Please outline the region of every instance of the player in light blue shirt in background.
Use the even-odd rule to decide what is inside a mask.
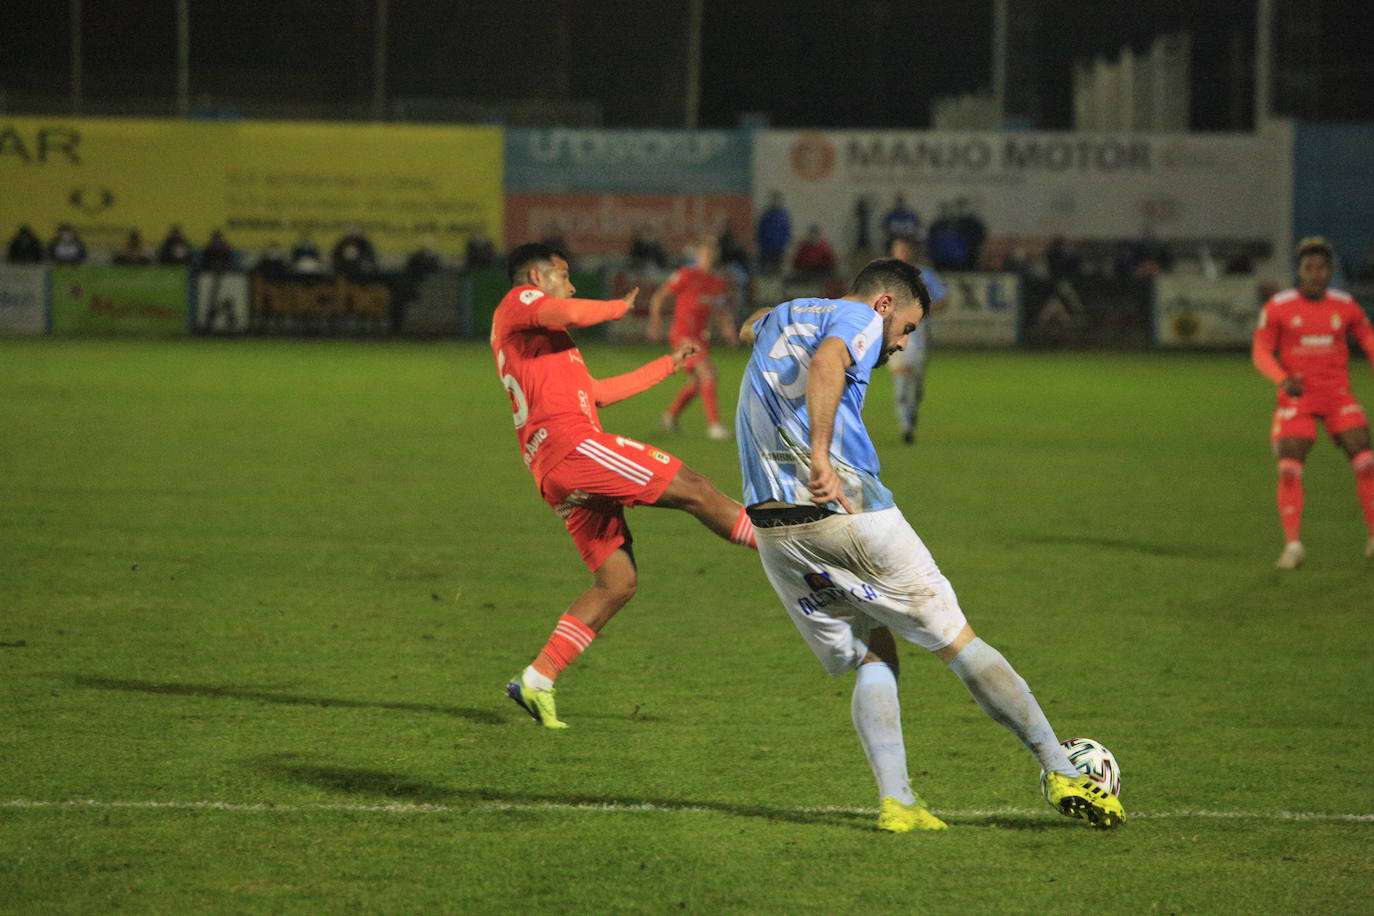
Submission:
[[[917,237],[898,235],[888,240],[888,256],[915,265],[930,294],[931,304],[926,318],[910,336],[907,345],[893,356],[887,365],[893,376],[894,404],[903,440],[907,445],[915,442],[919,408],[925,392],[925,374],[930,332],[929,316],[944,309],[947,304],[947,287],[934,269],[923,264],[923,244]]]
[[[1118,798],[1074,768],[1029,688],[1000,653],[977,637],[967,622],[953,590],[879,478],[879,461],[861,415],[872,371],[902,349],[923,318],[931,297],[916,267],[896,258],[870,261],[841,299],[798,299],[755,314],[744,324],[739,339],[755,346],[742,383],[736,422],[745,498],[766,575],[805,640],[831,676],[857,669],[851,716],[880,790],[879,829],[896,832],[947,828],[909,784],[896,681],[899,664],[894,633],[933,652],[958,675],[983,710],[1017,736],[1042,766],[1042,792],[1055,809],[1104,829],[1125,822]]]

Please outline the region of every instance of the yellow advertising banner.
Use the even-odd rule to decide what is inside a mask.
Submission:
[[[257,250],[275,242],[288,249],[307,235],[326,253],[356,223],[382,253],[403,254],[428,243],[445,254],[460,254],[469,235],[480,228],[495,240],[503,236],[503,138],[501,128],[287,122],[112,119],[57,117],[0,117],[0,231],[6,239],[27,222],[45,242],[61,222],[74,226],[89,246],[118,248],[131,229],[139,229],[146,243],[156,246],[172,224],[179,223],[194,245],[201,246],[219,228],[235,248]]]

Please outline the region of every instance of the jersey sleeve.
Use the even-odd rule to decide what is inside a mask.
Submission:
[[[835,313],[832,320],[824,330],[823,337],[839,337],[845,344],[856,366],[866,374],[874,368],[883,346],[883,328],[881,316],[871,308],[856,302],[855,307],[849,307]]]
[[[1358,303],[1352,300],[1352,313],[1350,319],[1349,329],[1369,360],[1372,367],[1374,367],[1374,326],[1372,326],[1368,315]]]
[[[627,373],[604,379],[593,379],[593,397],[599,408],[625,399],[646,390],[671,376],[674,370],[672,357],[665,355]]]
[[[608,301],[550,297],[531,286],[520,291],[515,299],[518,303],[507,313],[507,329],[518,330],[536,327],[555,328],[586,327],[623,317],[628,310],[628,304],[623,300],[612,300]]]
[[[920,272],[932,300],[931,305],[947,298],[948,290],[946,285],[938,274],[933,270],[922,268]]]
[[[1274,320],[1271,304],[1266,304],[1261,311],[1259,320],[1253,337],[1251,355],[1253,364],[1258,371],[1277,385],[1282,383],[1287,376],[1287,372],[1283,368],[1274,354],[1278,344],[1278,322]]]

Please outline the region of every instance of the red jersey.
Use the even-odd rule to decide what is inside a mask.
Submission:
[[[708,336],[708,324],[712,309],[725,303],[728,286],[727,281],[720,275],[706,271],[694,266],[679,268],[670,276],[665,285],[675,298],[673,323],[670,333],[670,339],[688,338],[704,342]]]
[[[1348,386],[1348,334],[1353,333],[1374,364],[1374,331],[1366,314],[1347,292],[1329,289],[1322,299],[1315,301],[1307,299],[1296,289],[1288,289],[1272,297],[1263,307],[1252,345],[1252,357],[1257,368],[1278,385],[1288,375],[1300,375],[1308,387],[1331,388]]]
[[[597,408],[637,393],[668,377],[674,371],[671,357],[665,356],[622,376],[599,380],[591,376],[567,328],[589,326],[622,317],[629,308],[624,300],[556,299],[529,285],[511,288],[496,309],[492,321],[491,344],[501,380],[511,400],[518,443],[524,462],[538,480],[590,435],[601,432]]]

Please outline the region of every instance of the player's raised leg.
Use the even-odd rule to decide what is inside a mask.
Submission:
[[[719,536],[739,545],[757,549],[753,528],[743,506],[723,493],[706,477],[683,465],[661,497],[651,505],[658,507],[678,509],[690,513]]]
[[[1045,794],[1050,804],[1067,816],[1087,818],[1094,827],[1108,828],[1117,826],[1125,820],[1124,808],[1116,797],[1106,792],[1073,766],[1029,687],[1000,652],[980,639],[966,624],[953,642],[936,653],[961,680],[985,713],[1015,735],[1046,771]]]
[[[1305,558],[1305,550],[1301,542],[1301,530],[1304,501],[1303,472],[1305,460],[1313,444],[1312,439],[1289,436],[1279,439],[1275,444],[1278,474],[1276,497],[1278,511],[1285,538],[1285,547],[1274,565],[1279,569],[1294,569],[1301,565]]]
[[[588,648],[600,630],[633,596],[637,588],[637,570],[628,549],[621,547],[612,551],[605,561],[594,571],[594,585],[577,598],[558,621],[553,632],[534,661],[506,686],[508,695],[546,728],[565,728],[567,724],[558,720],[554,700],[554,681],[566,667]]]

